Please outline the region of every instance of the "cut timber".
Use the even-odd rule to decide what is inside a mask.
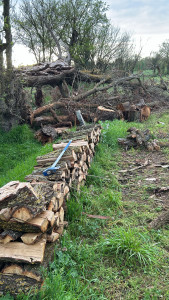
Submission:
[[[28,245],[31,245],[35,243],[42,237],[42,233],[26,233],[22,235],[21,238],[21,239],[23,242],[24,243]]]
[[[56,161],[56,160],[61,153],[61,150],[57,150],[59,151],[54,151],[50,153],[40,157],[37,157],[37,165],[40,166],[46,166],[48,163],[49,165],[51,164]],[[75,161],[77,160],[77,156],[74,150],[69,148],[66,151],[62,157],[59,163],[60,166],[60,162],[65,162],[69,160],[70,161]],[[64,165],[61,167],[64,168]],[[66,169],[66,164],[65,167]]]
[[[37,232],[46,232],[48,227],[49,222],[47,218],[40,214],[36,217],[28,221],[22,222],[21,222],[11,219],[7,223],[7,221],[0,220],[0,228],[7,229],[11,229],[15,231],[24,232],[36,233]]]
[[[60,235],[60,234],[56,232],[52,232],[52,234],[48,235],[47,236],[47,242],[52,242],[52,243],[59,239]]]
[[[56,182],[53,186],[53,190],[58,193],[64,194],[64,190],[66,183],[61,181]]]
[[[59,219],[60,225],[62,225],[64,221],[64,210],[62,206],[59,211]]]
[[[27,245],[23,243],[17,242],[7,243],[9,244],[4,245],[0,244],[0,260],[3,261],[9,261],[13,262],[17,261],[22,262],[33,264],[36,263],[41,263],[43,262],[46,240],[43,239],[37,243],[33,245]]]
[[[30,288],[32,292],[35,291],[41,287],[42,283],[43,282],[38,282],[38,281],[32,278],[21,275],[17,275],[13,274],[14,275],[8,274],[1,274],[0,272],[0,291],[1,295],[5,295],[8,293],[9,293],[16,298],[17,294],[19,293],[23,293],[25,294],[30,292]]]
[[[38,276],[34,273],[26,270],[22,267],[16,264],[9,264],[11,265],[6,265],[1,271],[2,274],[11,275],[21,275],[34,279],[39,282],[43,281],[41,280],[43,279],[39,276]]]
[[[15,207],[13,208],[5,208],[0,210],[0,220],[9,221],[12,216],[13,210],[14,212]]]
[[[0,234],[0,243],[5,244],[9,243],[10,241],[14,241],[18,239],[20,236],[21,238],[22,233],[18,232],[15,232],[11,230],[6,230]]]
[[[62,235],[64,230],[64,225],[62,225],[60,226],[54,230],[54,231],[60,235]]]
[[[41,218],[47,219],[51,227],[53,227],[53,226],[55,222],[54,212],[50,211],[51,210],[47,210],[42,213],[40,215]]]
[[[45,207],[45,198],[40,194],[35,193],[35,192],[30,183],[26,182],[21,183],[21,182],[13,184],[15,183],[11,182],[13,183],[9,183],[1,188],[0,189],[0,207],[1,209],[5,207],[6,208],[15,207],[17,203],[17,208],[22,207],[27,207],[31,212],[33,216],[34,216],[43,211]]]
[[[110,120],[115,120],[113,119],[117,118],[117,112],[111,109],[108,109],[102,106],[98,106],[96,113],[96,120],[103,120],[101,121]]]
[[[68,146],[71,147],[82,147],[82,151],[83,150],[86,148],[90,148],[89,147],[88,141],[80,140],[76,141],[72,141],[72,143]],[[65,143],[63,142],[59,144],[53,144],[53,149],[54,151],[60,149],[64,149],[66,147],[67,143],[66,141]]]
[[[22,208],[17,208],[12,215],[12,217],[18,220],[26,221],[31,219],[32,217],[33,219],[33,215],[29,209],[25,207],[20,207]]]

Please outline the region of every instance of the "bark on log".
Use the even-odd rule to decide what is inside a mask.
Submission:
[[[10,241],[14,241],[18,239],[20,236],[21,238],[22,233],[13,231],[14,230],[7,230],[3,231],[0,235],[0,243],[5,244],[9,243]]]
[[[166,211],[161,214],[148,225],[149,229],[158,229],[165,225],[169,223],[169,210]]]
[[[0,189],[0,209],[4,208],[8,207],[8,208],[17,206],[18,208],[21,207],[25,207],[30,210],[33,216],[34,216],[43,211],[43,209],[44,211],[46,206],[45,199],[39,192],[39,194],[35,193],[35,192],[30,183],[10,182],[4,186]]]
[[[51,75],[47,74],[47,76],[43,75],[37,76],[24,76],[23,79],[23,85],[27,87],[40,86],[46,85],[50,85],[53,87],[57,86],[58,85],[63,82],[66,77],[70,77],[74,74],[75,70],[76,69],[71,69],[69,70],[64,70],[60,73],[59,74]]]
[[[20,262],[31,263],[29,264],[39,263],[43,262],[46,240],[43,239],[37,243],[33,245],[27,245],[23,243],[17,242],[7,243],[9,244],[4,245],[0,244],[0,261]]]

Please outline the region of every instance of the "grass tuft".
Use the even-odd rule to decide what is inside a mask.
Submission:
[[[109,236],[105,238],[102,238],[100,245],[99,245],[104,255],[107,255],[115,258],[117,263],[121,263],[122,262],[126,265],[130,267],[136,266],[140,266],[145,267],[146,265],[150,265],[156,262],[157,258],[157,249],[154,245],[150,244],[148,236],[144,233],[140,233],[137,229],[130,229],[126,230],[125,228],[121,227],[117,227],[109,232]]]

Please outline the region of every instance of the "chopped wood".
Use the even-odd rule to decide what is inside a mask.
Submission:
[[[47,238],[47,242],[53,243],[54,242],[59,239],[60,235],[59,233],[53,231],[50,235],[48,233]]]
[[[8,293],[16,298],[17,294],[22,293],[24,293],[25,294],[30,292],[30,288],[32,292],[36,290],[41,288],[42,282],[38,282],[38,281],[32,278],[21,275],[19,275],[13,274],[11,277],[11,274],[1,274],[0,272],[0,291],[1,295],[5,295]]]
[[[13,210],[14,212],[15,207],[11,208],[5,208],[0,210],[0,220],[9,221],[9,220],[12,216]]]
[[[41,214],[36,217],[28,221],[22,222],[16,221],[15,219],[11,218],[10,221],[7,222],[7,221],[0,220],[0,228],[7,229],[11,229],[15,231],[24,232],[46,232],[48,227],[49,222],[48,219],[43,217],[43,213],[41,216]]]
[[[55,221],[54,212],[50,211],[51,210],[47,210],[42,213],[40,215],[41,218],[47,219],[51,227],[53,227]]]
[[[39,276],[38,276],[34,273],[26,270],[22,267],[20,265],[14,264],[10,264],[12,265],[6,265],[1,271],[2,274],[11,275],[21,275],[34,279],[39,282],[43,281],[41,280],[43,279]]]
[[[0,207],[1,209],[5,207],[15,207],[17,203],[17,208],[22,207],[27,207],[31,212],[33,216],[34,216],[43,211],[45,207],[45,199],[41,194],[37,194],[34,190],[30,183],[25,182],[21,183],[21,182],[15,184],[14,185],[12,181],[12,184],[8,184],[0,188]]]
[[[16,208],[12,214],[12,217],[16,219],[16,220],[20,220],[25,221],[29,220],[33,218],[33,214],[31,213],[30,209],[29,209],[26,207],[19,207],[21,208]]]
[[[11,230],[7,230],[3,231],[0,235],[0,243],[5,244],[9,243],[10,241],[14,241],[21,237],[22,233],[13,231]]]
[[[64,210],[62,206],[59,211],[59,223],[60,225],[63,224],[64,220]]]
[[[46,240],[43,239],[37,243],[33,245],[27,245],[23,243],[17,242],[7,243],[9,244],[4,245],[0,244],[0,260],[7,261],[15,262],[16,261],[30,263],[30,264],[39,263],[43,262],[45,248]]]
[[[84,150],[84,149],[89,147],[88,142],[83,140],[80,140],[76,141],[72,141],[72,143],[68,146],[71,147],[82,147],[82,150]],[[62,142],[59,144],[53,144],[53,149],[54,151],[60,149],[64,149],[66,147],[67,143],[68,142]]]
[[[31,245],[35,243],[42,237],[42,233],[26,233],[22,235],[21,234],[21,239],[23,242],[24,243],[28,245]]]

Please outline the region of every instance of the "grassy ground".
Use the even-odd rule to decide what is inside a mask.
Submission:
[[[147,224],[167,206],[167,202],[158,194],[159,203],[154,196],[154,188],[161,183],[157,181],[147,183],[146,179],[160,176],[162,183],[169,185],[167,170],[157,170],[152,167],[122,176],[119,170],[128,169],[140,162],[144,162],[147,157],[150,161],[150,165],[158,159],[167,163],[169,159],[169,149],[165,148],[159,153],[150,153],[142,149],[125,151],[117,145],[117,138],[126,136],[126,130],[133,125],[140,128],[149,128],[153,134],[154,138],[158,138],[162,140],[168,140],[169,117],[167,113],[162,115],[153,115],[145,124],[129,123],[118,121],[104,123],[101,141],[97,147],[95,157],[89,172],[86,184],[79,192],[72,190],[71,198],[67,204],[66,218],[69,224],[60,242],[56,247],[55,260],[51,263],[49,272],[44,271],[45,283],[42,290],[36,294],[20,295],[17,299],[55,299],[60,300],[93,299],[142,299],[146,300],[153,299],[169,299],[168,284],[168,253],[169,247],[167,226],[158,230],[148,231]],[[82,213],[107,216],[109,220],[90,219]],[[1,299],[13,299],[11,296],[6,296]]]
[[[22,126],[19,126],[13,129],[9,133],[0,132],[0,186],[1,186],[12,180],[17,180],[24,181],[25,176],[31,173],[33,169],[33,167],[36,163],[36,158],[38,155],[42,155],[52,150],[52,145],[50,144],[43,146],[38,142],[34,138],[33,132],[29,128],[26,124]]]

